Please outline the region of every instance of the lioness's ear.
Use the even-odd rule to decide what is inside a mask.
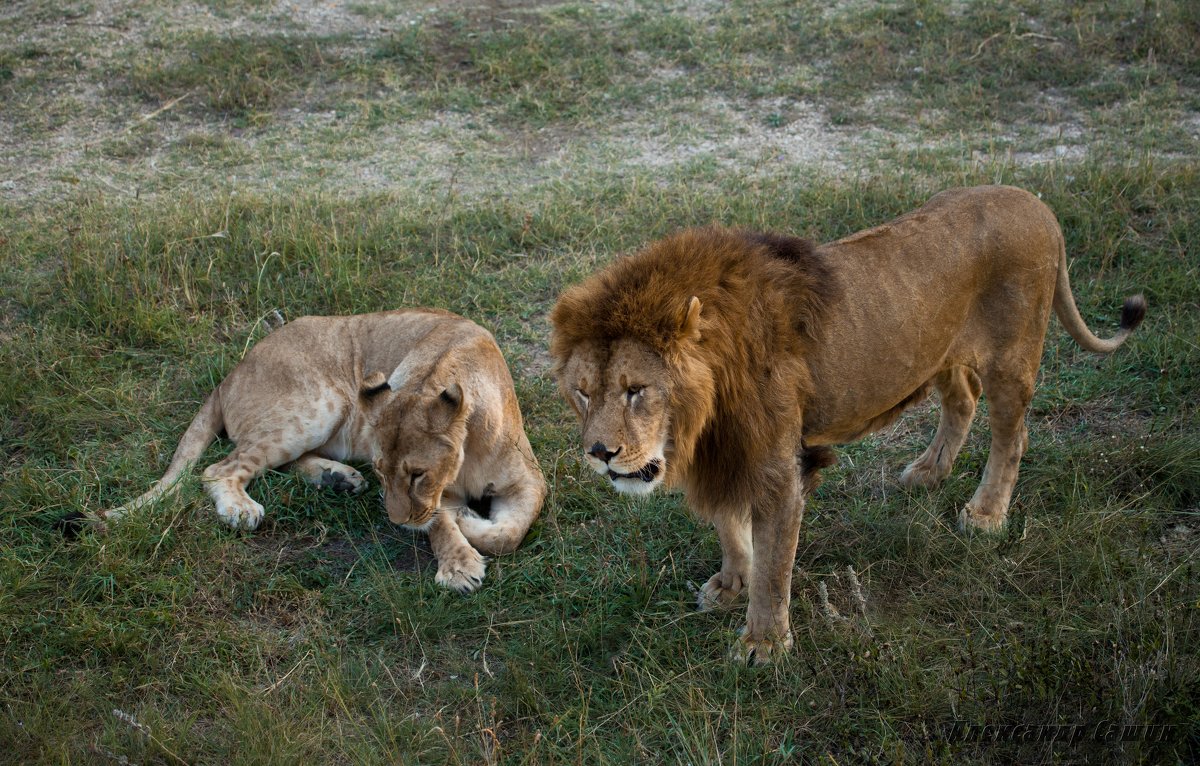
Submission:
[[[456,382],[450,384],[440,392],[430,405],[429,416],[430,425],[437,430],[448,428],[462,417],[465,409],[465,394],[461,386]]]
[[[363,378],[360,395],[365,398],[369,399],[382,392],[390,388],[387,378],[383,373],[378,371]]]
[[[702,304],[698,297],[692,296],[689,302],[683,319],[680,326],[680,337],[696,341],[700,340],[700,314]]]
[[[440,393],[438,398],[441,403],[450,407],[456,414],[463,408],[464,402],[464,395],[462,387],[456,382],[452,382],[449,386]]]

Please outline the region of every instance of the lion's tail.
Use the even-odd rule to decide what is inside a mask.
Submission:
[[[835,465],[837,461],[837,453],[830,447],[824,446],[810,447],[803,445],[799,456],[800,462],[803,495],[808,496],[818,488],[822,480],[820,473],[822,469]]]
[[[1080,346],[1089,351],[1097,353],[1108,353],[1113,351],[1124,342],[1144,319],[1147,309],[1146,299],[1140,294],[1126,298],[1123,306],[1118,333],[1107,339],[1102,339],[1093,334],[1085,323],[1078,310],[1072,293],[1067,268],[1067,261],[1064,247],[1060,259],[1053,305],[1057,316],[1068,332]]]
[[[223,414],[218,390],[210,395],[194,418],[179,443],[165,474],[146,493],[124,505],[101,513],[101,517],[106,520],[114,520],[174,490],[179,479],[203,453],[224,428]]]

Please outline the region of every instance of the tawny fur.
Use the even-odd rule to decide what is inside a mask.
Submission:
[[[265,510],[245,492],[246,484],[265,469],[291,465],[315,485],[356,492],[366,485],[361,473],[340,461],[370,461],[383,485],[385,506],[393,522],[427,530],[439,565],[437,582],[464,592],[476,589],[485,575],[484,555],[515,550],[538,514],[545,495],[545,482],[527,439],[509,371],[491,334],[468,320],[439,310],[414,309],[343,317],[303,317],[276,330],[254,346],[208,398],[185,433],[163,478],[141,497],[102,516],[113,520],[168,493],[217,436],[224,432],[237,445],[232,454],[205,469],[204,480],[221,518],[236,529],[255,529]],[[469,501],[488,497],[492,513],[483,519],[468,508]]]
[[[1145,301],[1139,296],[1126,300],[1119,333],[1107,341],[1094,337],[1080,317],[1071,296],[1063,238],[1054,214],[1034,196],[1016,188],[991,186],[947,191],[895,221],[816,248],[802,239],[712,227],[682,231],[612,265],[563,293],[553,311],[551,348],[560,389],[582,420],[585,460],[621,491],[645,491],[661,484],[683,487],[694,512],[715,524],[722,543],[722,569],[701,589],[701,608],[728,602],[748,588],[751,606],[737,652],[761,662],[790,645],[789,618],[790,579],[805,492],[815,485],[818,470],[833,461],[828,446],[853,441],[894,421],[904,409],[937,388],[943,405],[941,422],[930,448],[901,475],[904,484],[928,486],[945,478],[965,438],[980,393],[988,394],[993,445],[982,483],[959,517],[965,526],[994,531],[1003,525],[1027,437],[1024,424],[1052,306],[1072,337],[1089,350],[1106,353],[1118,347],[1144,317]]]

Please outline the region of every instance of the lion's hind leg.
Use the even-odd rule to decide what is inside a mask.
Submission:
[[[982,389],[980,378],[969,368],[959,365],[942,371],[933,379],[939,394],[941,409],[939,424],[934,438],[923,454],[907,466],[900,478],[901,484],[911,487],[932,487],[937,485],[950,474],[953,463],[966,439]]]
[[[203,474],[208,492],[215,502],[218,516],[233,529],[252,530],[258,527],[264,514],[263,506],[246,494],[246,485],[265,470],[284,466],[298,460],[326,444],[343,418],[344,409],[334,406],[317,406],[318,398],[301,391],[274,399],[269,406],[256,405],[255,400],[249,397],[241,399],[231,396],[226,406],[226,428],[237,446],[226,458],[208,467]]]
[[[980,485],[960,514],[960,523],[963,528],[973,528],[989,532],[1000,531],[1006,520],[1008,507],[1017,478],[1020,461],[1028,444],[1028,434],[1025,422],[1026,411],[1032,398],[1036,369],[1017,373],[1015,363],[1009,370],[999,366],[983,379],[984,392],[988,398],[989,423],[992,435],[989,455]]]
[[[245,488],[248,483],[268,467],[267,450],[255,442],[243,447],[239,445],[228,457],[211,465],[204,471],[203,476],[207,491],[215,503],[218,516],[233,529],[250,530],[257,528],[264,514],[264,507],[246,493]]]

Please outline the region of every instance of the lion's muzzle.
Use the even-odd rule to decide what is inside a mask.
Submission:
[[[610,479],[639,479],[644,482],[650,483],[657,477],[661,470],[661,464],[655,459],[635,472],[629,473],[620,473],[615,471],[610,468],[607,474]]]
[[[597,471],[609,479],[614,489],[620,493],[640,495],[652,493],[661,483],[665,473],[662,458],[654,458],[636,471],[625,473],[607,467],[604,471]]]
[[[587,454],[605,463],[609,462],[613,459],[618,456],[621,451],[621,446],[614,451],[609,451],[605,445],[600,442],[596,442],[587,450]]]

